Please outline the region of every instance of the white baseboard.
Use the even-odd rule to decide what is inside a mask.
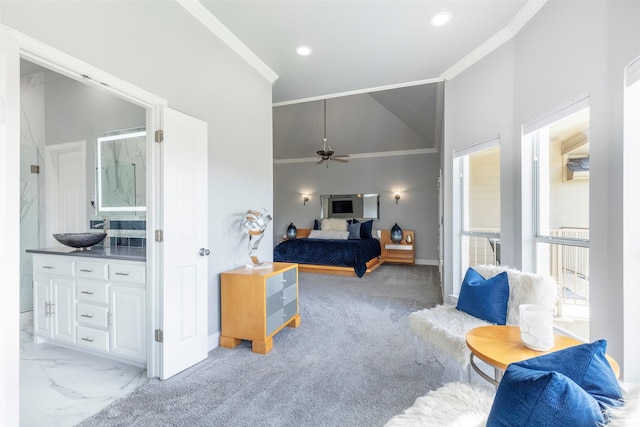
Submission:
[[[424,265],[437,266],[439,265],[439,261],[437,260],[431,260],[415,259],[414,263],[417,265]]]
[[[220,333],[219,331],[211,335],[209,335],[208,340],[208,352],[213,350],[214,349],[219,346],[220,338]]]

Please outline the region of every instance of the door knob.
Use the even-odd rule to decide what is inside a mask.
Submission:
[[[200,248],[199,253],[200,256],[208,256],[210,253],[210,249]]]

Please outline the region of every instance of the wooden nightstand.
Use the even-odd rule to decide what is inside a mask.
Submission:
[[[273,347],[272,337],[286,326],[291,327],[297,327],[301,324],[298,309],[298,264],[274,262],[272,268],[252,270],[244,267],[221,273],[221,329],[220,346],[227,348],[233,348],[240,344],[241,340],[251,340],[253,353],[267,354]]]
[[[403,238],[401,242],[395,244],[390,237],[390,230],[381,230],[381,237],[380,241],[383,261],[390,263],[414,264],[415,260],[414,243],[415,245],[415,235],[413,230],[403,230]],[[411,243],[407,243],[407,237],[410,236]]]

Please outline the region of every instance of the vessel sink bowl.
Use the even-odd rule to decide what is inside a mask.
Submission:
[[[107,235],[107,233],[86,232],[82,233],[65,233],[53,234],[53,237],[59,242],[66,246],[77,248],[86,248],[95,245],[103,240]]]

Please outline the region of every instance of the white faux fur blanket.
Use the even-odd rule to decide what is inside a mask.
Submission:
[[[425,309],[411,313],[408,318],[409,326],[411,331],[427,343],[453,357],[457,363],[461,365],[463,369],[467,367],[469,360],[470,351],[466,345],[466,333],[470,330],[476,327],[490,325],[490,323],[458,310],[453,305],[439,305],[429,309]]]
[[[430,427],[468,427],[485,426],[488,414],[491,408],[495,394],[487,389],[483,389],[459,382],[448,383],[434,391],[430,391],[427,395],[417,398],[413,405],[400,414],[389,420],[385,427],[415,426]]]
[[[455,359],[465,369],[468,365],[469,351],[467,347],[465,338],[468,331],[476,327],[490,325],[490,323],[460,311],[451,305],[439,305],[433,308],[420,310],[409,315],[409,325],[412,332],[434,347],[445,352]],[[502,266],[481,265],[474,268],[485,278],[490,278],[503,271],[507,271],[509,286],[509,297],[507,309],[507,325],[517,326],[519,322],[519,305],[529,303],[542,305],[554,309],[557,298],[557,284],[552,277],[528,273],[524,273],[514,269]]]

